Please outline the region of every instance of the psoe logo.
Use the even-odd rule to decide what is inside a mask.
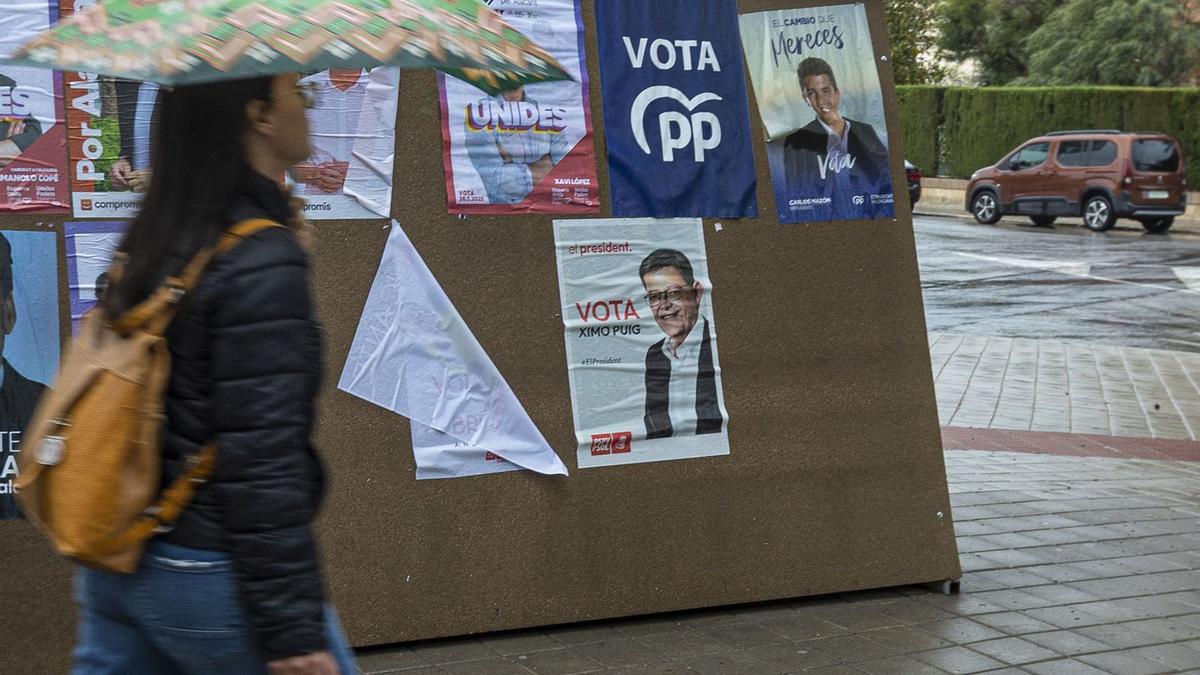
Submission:
[[[632,432],[626,431],[612,434],[612,454],[630,453],[632,444]]]
[[[608,434],[592,434],[591,455],[594,456],[631,453],[632,445],[632,432],[627,431]]]
[[[607,455],[611,454],[612,448],[612,434],[593,434],[591,438],[591,455],[596,456]]]
[[[686,149],[690,144],[693,148],[693,157],[696,162],[705,162],[707,151],[719,148],[722,138],[720,119],[713,112],[703,111],[695,112],[696,108],[710,101],[722,101],[721,97],[714,93],[706,92],[690,98],[677,88],[658,84],[644,89],[634,101],[630,113],[630,123],[636,142],[645,154],[653,154],[645,131],[645,113],[650,104],[660,99],[670,99],[679,102],[691,115],[686,115],[676,110],[667,110],[658,116],[662,162],[675,162],[675,151]]]
[[[861,195],[855,195],[851,198],[854,205],[863,205],[865,202],[865,197]]]

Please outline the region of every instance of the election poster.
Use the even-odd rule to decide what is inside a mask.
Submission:
[[[865,7],[859,4],[762,12],[740,16],[740,31],[760,113],[768,135],[767,152],[779,223],[889,218],[894,216],[894,201],[883,99]]]
[[[66,212],[69,207],[69,181],[61,74],[45,69],[10,66],[0,66],[0,211],[49,212]],[[0,56],[9,55],[34,35],[48,28],[57,18],[57,0],[8,0],[0,14]]]
[[[337,388],[410,419],[417,480],[451,478],[524,470],[550,475],[567,475],[567,468],[554,452],[402,229],[394,222]]]
[[[150,128],[158,87],[152,83],[122,80],[91,73],[68,71],[63,74],[66,84],[67,141],[73,212],[76,218],[128,218],[136,213],[150,176]],[[59,0],[62,18],[97,4],[97,0]]]
[[[601,219],[593,220],[555,220],[554,227],[560,293],[579,468],[724,455],[730,453],[713,300],[714,287],[708,270],[701,219]]]
[[[490,8],[556,58],[573,79],[524,85],[497,91],[486,91],[450,75],[438,73],[448,207],[451,214],[594,213],[599,211],[599,186],[596,173],[580,0],[488,0]]]
[[[748,105],[738,33],[729,29],[737,22],[737,0],[656,0],[606,0],[596,5],[605,131],[614,216],[754,218],[757,214],[755,167],[750,137]]]
[[[55,232],[0,230],[0,350],[3,354],[2,373],[0,380],[0,520],[22,517],[12,487],[17,479],[22,435],[41,396],[57,371],[60,353],[57,245]]]
[[[330,70],[307,76],[300,83],[312,98],[312,107],[309,111],[311,157],[292,169],[288,177],[294,193],[306,200],[302,211],[309,220],[388,218],[391,204],[399,73],[396,68]]]
[[[115,253],[123,237],[127,225],[126,221],[102,222],[66,222],[65,227],[69,303],[71,315],[72,333],[78,335],[82,317],[100,301],[107,286],[109,270]]]

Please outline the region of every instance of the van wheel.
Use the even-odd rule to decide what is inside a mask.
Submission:
[[[1116,219],[1110,200],[1105,195],[1094,195],[1087,198],[1084,204],[1083,217],[1085,225],[1091,230],[1099,232],[1109,230],[1114,226]]]
[[[973,197],[971,205],[971,210],[977,222],[986,225],[992,225],[999,221],[1001,215],[995,194],[988,190],[982,190]]]
[[[1038,227],[1048,227],[1054,224],[1056,220],[1055,216],[1040,215],[1038,216],[1031,216],[1030,219],[1033,224]]]
[[[1157,234],[1166,233],[1171,227],[1174,221],[1174,217],[1163,217],[1159,218],[1142,219],[1141,223],[1147,233]]]

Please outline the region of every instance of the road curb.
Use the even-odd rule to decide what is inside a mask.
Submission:
[[[948,218],[958,219],[973,224],[977,224],[972,215],[964,211],[948,208],[931,207],[918,203],[916,207],[912,212],[913,216]],[[1052,226],[1045,228],[1036,228],[1027,218],[1016,216],[1004,216],[997,224],[1013,225],[1039,229],[1052,230],[1057,227],[1068,226],[1079,229],[1085,229],[1081,219],[1077,218],[1061,218]],[[1200,221],[1188,219],[1177,219],[1168,234],[1200,235]],[[1117,221],[1112,231],[1125,232],[1136,232],[1145,233],[1144,229],[1134,221],[1122,219]]]

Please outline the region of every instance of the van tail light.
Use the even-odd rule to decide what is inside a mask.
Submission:
[[[1122,182],[1124,186],[1128,187],[1132,186],[1133,182],[1133,168],[1132,163],[1127,161],[1125,167],[1124,176]]]

